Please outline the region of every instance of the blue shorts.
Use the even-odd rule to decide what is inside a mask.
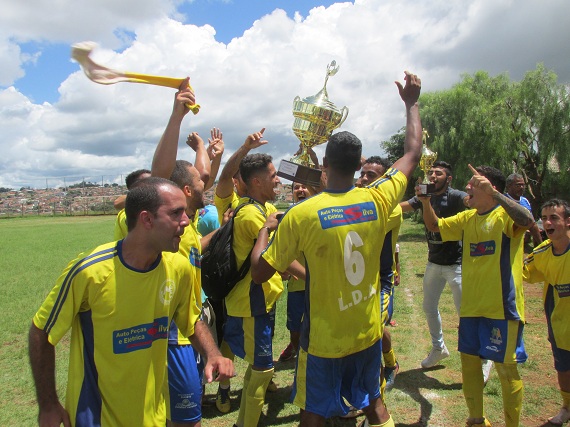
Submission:
[[[394,307],[394,286],[389,291],[382,289],[380,296],[381,323],[384,325],[388,325],[392,319]]]
[[[275,316],[274,311],[257,316],[243,318],[228,315],[224,327],[224,340],[230,347],[233,353],[244,360],[251,365],[265,369],[269,369],[273,368],[272,338]]]
[[[167,419],[176,422],[196,422],[201,420],[201,409],[202,383],[197,366],[197,353],[191,345],[168,345],[168,352],[167,379],[168,387],[164,390],[167,414]]]
[[[305,295],[305,291],[295,291],[293,292],[289,292],[287,298],[287,321],[286,326],[289,331],[294,332],[300,332],[301,328],[301,321],[304,313]]]
[[[482,358],[500,363],[521,363],[526,361],[527,357],[522,336],[524,327],[523,322],[516,320],[502,320],[490,319],[482,317],[460,317],[458,347],[459,352],[472,355],[477,355]]]
[[[295,379],[292,392],[292,402],[300,408],[312,413],[328,418],[334,416],[346,415],[350,409],[344,400],[348,401],[351,405],[359,409],[369,406],[371,401],[380,397],[379,378],[382,354],[381,339],[365,350],[340,358],[323,358],[311,355],[301,348],[299,350]]]

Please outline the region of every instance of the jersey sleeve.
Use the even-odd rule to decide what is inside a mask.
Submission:
[[[181,293],[180,303],[177,308],[174,314],[174,320],[181,334],[185,337],[189,337],[194,335],[194,326],[200,316],[201,310],[201,300],[197,299],[197,295],[200,295],[199,288],[197,293],[196,291],[200,286],[196,276],[197,270],[189,266],[185,259],[183,264],[176,268],[181,274],[179,281]]]
[[[123,239],[127,236],[128,232],[128,228],[127,227],[125,210],[123,209],[118,212],[115,222],[114,235],[114,240],[119,240]]]
[[[33,324],[47,334],[49,342],[55,346],[72,326],[75,318],[79,312],[88,310],[87,303],[87,290],[89,283],[89,279],[85,277],[82,271],[86,264],[86,259],[81,256],[69,264],[57,280],[56,284],[50,292],[41,306],[33,318]]]
[[[438,225],[440,234],[443,241],[458,241],[462,240],[463,231],[468,219],[467,212],[470,211],[465,211],[450,217],[444,218],[438,218]]]

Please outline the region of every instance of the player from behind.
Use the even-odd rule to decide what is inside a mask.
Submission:
[[[570,420],[570,207],[566,201],[558,199],[552,199],[543,204],[541,211],[541,216],[546,234],[548,239],[533,250],[525,261],[524,279],[532,283],[544,281],[543,299],[548,329],[548,338],[550,342],[554,359],[554,365],[558,375],[558,381],[562,398],[562,407],[558,414],[548,419],[551,424],[560,426]]]
[[[353,188],[354,174],[360,167],[362,145],[359,139],[349,132],[339,132],[329,137],[323,162],[327,175],[327,186],[324,191],[290,208],[282,218],[277,229],[277,215],[271,215],[258,233],[258,239],[251,256],[253,283],[261,283],[279,271],[284,271],[300,252],[306,257],[306,276],[305,310],[301,328],[300,346],[293,390],[293,402],[301,408],[301,426],[323,426],[327,417],[345,415],[350,409],[343,399],[358,409],[363,409],[367,417],[366,423],[376,426],[395,426],[380,396],[379,375],[381,364],[381,345],[382,327],[380,319],[379,278],[381,246],[377,244],[378,236],[384,236],[389,214],[397,205],[404,192],[408,178],[416,168],[421,154],[421,140],[422,132],[417,101],[420,91],[420,81],[416,76],[406,72],[406,86],[398,85],[400,95],[405,104],[407,120],[404,154],[385,175],[369,188]],[[275,229],[275,234],[268,247],[269,233]]]

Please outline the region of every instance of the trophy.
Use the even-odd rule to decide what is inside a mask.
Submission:
[[[295,97],[293,104],[293,114],[294,118],[293,131],[300,141],[302,146],[300,154],[294,157],[290,161],[282,160],[278,170],[277,175],[289,180],[315,186],[320,186],[321,171],[315,168],[308,151],[314,146],[326,143],[333,130],[341,126],[346,119],[349,111],[346,106],[339,110],[333,103],[329,101],[326,86],[329,77],[333,76],[338,72],[339,68],[334,60],[327,66],[327,71],[324,86],[316,95],[305,98],[301,100],[299,96]]]
[[[435,192],[435,184],[431,183],[428,178],[429,172],[437,158],[437,153],[430,150],[427,146],[427,139],[429,136],[428,132],[424,128],[423,133],[423,137],[422,139],[423,143],[422,152],[419,164],[420,167],[424,173],[424,177],[423,181],[419,184],[421,195],[430,195]]]

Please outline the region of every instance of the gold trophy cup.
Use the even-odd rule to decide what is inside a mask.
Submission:
[[[348,110],[346,106],[339,110],[333,103],[329,101],[326,86],[329,77],[335,75],[339,68],[334,60],[327,67],[327,71],[324,86],[316,95],[305,98],[302,101],[298,95],[294,100],[293,107],[294,124],[292,129],[301,142],[302,148],[301,153],[294,157],[290,161],[282,160],[278,170],[277,175],[289,180],[319,187],[321,171],[315,168],[308,151],[314,146],[326,143],[333,130],[341,126],[347,118]]]
[[[427,146],[427,139],[429,136],[428,132],[424,128],[423,133],[423,142],[422,153],[419,164],[420,167],[424,173],[424,177],[423,181],[419,184],[421,195],[432,195],[435,191],[435,184],[431,183],[428,178],[429,172],[437,158],[437,153],[430,150]]]

